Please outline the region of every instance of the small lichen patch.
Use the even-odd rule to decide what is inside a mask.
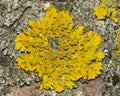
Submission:
[[[108,12],[108,8],[103,6],[98,6],[94,8],[95,15],[97,16],[97,19],[101,20],[99,19],[104,19],[109,16]]]
[[[74,28],[72,27],[74,26],[73,22],[73,18],[68,11],[61,10],[63,11],[58,12],[54,6],[50,6],[46,11],[46,13],[45,17],[39,20],[33,20],[29,22],[29,27],[30,25],[31,29],[25,30],[16,36],[15,41],[15,45],[16,49],[22,51],[22,54],[16,59],[17,65],[18,63],[17,68],[21,68],[25,70],[26,71],[35,71],[39,74],[37,75],[42,78],[42,82],[39,82],[41,91],[43,89],[48,89],[55,90],[58,92],[64,91],[65,87],[72,89],[74,86],[74,82],[82,78],[89,80],[94,78],[101,74],[102,66],[102,60],[104,56],[103,52],[98,52],[97,50],[102,41],[101,37],[96,33],[91,31],[87,32],[84,32],[84,26],[78,26]]]
[[[110,14],[112,19],[116,24],[118,21],[118,16],[117,18],[118,13],[117,15],[118,11],[117,13],[116,3],[115,0],[102,0],[99,6],[97,6],[94,8],[94,12],[97,17],[98,20],[102,19],[106,19],[105,18],[110,16]]]
[[[117,31],[116,43],[117,47],[117,55],[120,56],[120,27]]]

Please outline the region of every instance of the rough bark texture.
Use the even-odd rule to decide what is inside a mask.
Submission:
[[[116,47],[115,43],[116,33],[115,27],[116,29],[116,24],[109,18],[108,18],[104,21],[98,21],[95,17],[93,10],[95,6],[99,5],[100,1],[101,0],[0,0],[0,96],[119,96],[120,94],[120,58],[116,56]],[[45,90],[40,91],[36,82],[40,81],[40,80],[36,75],[36,73],[26,73],[22,70],[20,70],[16,69],[16,66],[15,59],[19,56],[20,52],[15,50],[14,40],[16,35],[23,30],[29,28],[27,24],[29,20],[38,19],[42,18],[43,17],[45,13],[44,12],[47,7],[50,3],[51,4],[55,5],[58,9],[59,10],[63,9],[68,10],[70,11],[75,20],[74,20],[76,25],[83,25],[85,26],[85,30],[92,30],[96,32],[102,36],[103,42],[100,48],[102,50],[105,52],[105,57],[103,61],[103,71],[100,77],[96,78],[95,80],[89,81],[79,80],[76,84],[76,88],[72,90],[66,89],[64,92],[60,93],[56,93],[55,91]]]

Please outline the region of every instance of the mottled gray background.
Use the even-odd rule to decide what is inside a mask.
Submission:
[[[99,5],[100,1],[101,0],[46,0],[48,1],[42,0],[0,0],[0,96],[120,96],[120,58],[116,56],[116,47],[115,43],[116,33],[116,24],[110,19],[112,18],[107,18],[106,20],[102,20],[98,21],[95,16],[93,10],[95,6]],[[22,70],[18,69],[16,69],[16,65],[15,60],[20,53],[20,52],[15,50],[14,40],[16,35],[29,27],[27,24],[29,20],[38,19],[42,18],[44,16],[46,8],[52,4],[57,7],[58,10],[63,10],[61,9],[69,10],[71,14],[74,18],[75,25],[84,25],[86,31],[88,30],[92,30],[102,36],[103,42],[101,46],[100,45],[100,50],[104,51],[105,53],[105,57],[103,61],[103,69],[102,73],[99,77],[94,80],[90,81],[81,80],[77,81],[74,89],[73,90],[67,89],[63,92],[59,94],[54,91],[47,90],[43,90],[41,91],[36,88],[38,88],[37,81],[38,83],[41,79],[36,76],[36,73],[32,72],[30,73],[26,73]]]

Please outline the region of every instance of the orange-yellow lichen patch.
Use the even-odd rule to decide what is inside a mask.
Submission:
[[[73,19],[70,15],[68,11],[64,11],[57,12],[56,8],[54,6],[50,6],[46,11],[46,14],[44,18],[35,21],[33,20],[29,22],[29,26],[32,28],[28,30],[26,30],[17,35],[15,39],[15,46],[17,50],[23,51],[22,53],[16,60],[18,64],[16,68],[21,68],[25,70],[26,71],[35,71],[39,74],[37,75],[43,79],[40,83],[39,81],[40,87],[40,89],[48,89],[55,90],[58,92],[64,91],[65,87],[72,89],[74,86],[74,81],[76,81],[80,79],[81,78],[87,79],[88,80],[93,79],[98,76],[101,72],[102,68],[102,63],[101,63],[104,56],[103,52],[98,52],[97,50],[102,41],[100,36],[96,33],[91,31],[87,32],[84,32],[84,26],[79,26],[75,28],[73,28]],[[27,52],[23,53],[25,50]]]

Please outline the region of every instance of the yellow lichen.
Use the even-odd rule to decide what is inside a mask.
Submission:
[[[105,19],[105,17],[107,17],[111,16],[111,19],[117,24],[116,27],[117,29],[118,27],[117,32],[116,40],[117,50],[117,55],[120,56],[120,17],[119,19],[120,15],[119,6],[120,6],[119,2],[116,0],[101,0],[101,1],[100,5],[95,7],[94,10],[95,14],[97,17],[97,19]]]
[[[95,15],[96,15],[98,20],[102,19],[106,19],[105,18],[110,16],[111,13],[112,20],[116,23],[118,22],[118,16],[117,18],[118,13],[117,15],[117,10],[115,6],[116,3],[115,0],[101,0],[101,1],[100,5],[95,7],[94,10]]]
[[[97,16],[97,19],[101,20],[99,19],[105,19],[108,15],[109,17],[108,13],[109,15],[108,10],[108,8],[103,6],[98,6],[94,8],[95,15]]]
[[[120,56],[120,27],[117,31],[116,43],[117,47],[117,55]]]
[[[73,28],[73,19],[70,15],[68,11],[64,11],[57,12],[56,8],[54,6],[50,6],[46,11],[46,13],[45,17],[39,20],[33,20],[29,22],[29,26],[32,28],[28,30],[26,30],[17,35],[15,39],[15,45],[16,49],[22,51],[22,52],[26,51],[23,55],[23,53],[16,59],[17,63],[17,68],[21,68],[25,70],[26,71],[35,71],[39,74],[37,75],[42,78],[42,82],[39,82],[40,85],[40,89],[48,89],[55,90],[59,92],[63,91],[65,87],[72,89],[74,86],[74,81],[81,79],[79,78],[83,78],[88,80],[93,79],[98,76],[101,72],[102,68],[102,63],[101,63],[104,56],[103,52],[97,52],[97,50],[101,42],[102,41],[100,36],[96,33],[91,31],[88,32],[84,32],[84,26],[79,26],[75,28]]]

